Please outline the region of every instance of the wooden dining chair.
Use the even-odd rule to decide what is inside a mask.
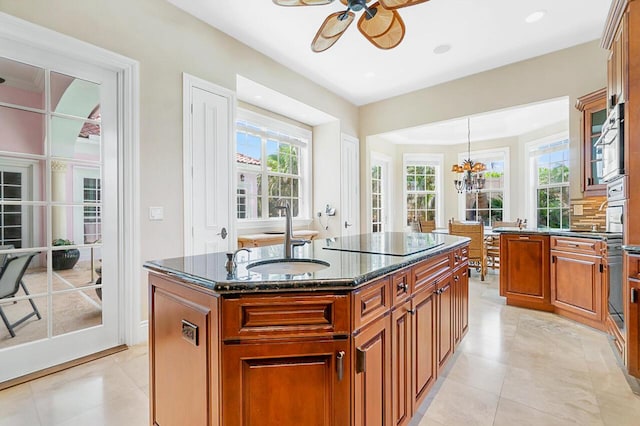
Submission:
[[[431,232],[435,230],[436,226],[435,220],[420,220],[419,223],[420,228],[420,232],[425,233]]]
[[[481,277],[481,281],[484,281],[487,268],[487,260],[486,247],[484,241],[484,224],[481,222],[475,222],[471,223],[467,222],[458,222],[453,220],[449,220],[449,234],[451,235],[469,237],[471,240],[469,247],[469,266],[475,266],[480,273]]]

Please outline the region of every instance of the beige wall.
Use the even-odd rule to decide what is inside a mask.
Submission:
[[[371,137],[378,134],[464,116],[567,96],[569,97],[570,120],[569,127],[571,147],[571,168],[574,172],[571,176],[571,198],[581,198],[580,187],[580,114],[573,106],[578,97],[606,86],[606,66],[607,52],[599,47],[598,40],[464,78],[360,107],[360,134],[362,142],[361,151],[362,165],[361,182],[368,182],[370,145],[375,143]],[[361,206],[367,206],[366,191],[362,191]],[[366,208],[362,208],[363,230],[365,226]],[[448,165],[449,159],[444,158]]]
[[[77,2],[66,0],[0,0],[0,11],[140,61],[140,163],[141,254],[142,260],[180,256],[183,252],[182,116],[182,73],[186,72],[235,91],[237,73],[338,118],[343,131],[356,135],[358,128],[358,108],[316,84],[178,9],[164,0],[86,0]],[[164,206],[165,220],[156,222],[148,221],[148,206]],[[322,140],[314,144],[314,151],[323,150]],[[142,282],[143,300],[146,305],[146,282]],[[340,192],[338,185],[331,191]],[[146,318],[146,307],[142,315]]]

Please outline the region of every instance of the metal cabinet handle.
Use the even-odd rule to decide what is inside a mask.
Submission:
[[[457,282],[459,281],[459,276],[454,276],[454,281]]]
[[[366,352],[360,348],[356,348],[356,373],[362,373],[366,371]]]
[[[408,289],[408,285],[404,282],[397,285],[397,289],[400,290],[407,291]]]
[[[337,362],[336,368],[337,370],[337,375],[338,381],[342,381],[344,374],[344,360],[345,352],[343,351],[339,351],[336,356]]]
[[[415,309],[407,309],[407,313],[409,313],[411,315],[415,315],[416,311]]]
[[[638,302],[637,289],[633,288],[631,290],[630,299],[631,303],[635,303],[634,304]]]

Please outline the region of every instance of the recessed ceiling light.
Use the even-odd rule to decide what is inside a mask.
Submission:
[[[542,19],[545,15],[547,11],[541,10],[532,13],[525,18],[525,22],[528,23],[533,23],[537,22]]]
[[[376,76],[375,72],[369,71],[370,72],[366,72],[364,75],[365,78],[370,79]]]
[[[446,53],[451,49],[451,45],[447,44],[443,44],[434,48],[433,52],[436,54],[442,54]]]

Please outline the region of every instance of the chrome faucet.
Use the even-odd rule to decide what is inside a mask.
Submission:
[[[293,239],[292,222],[292,218],[291,209],[288,201],[284,200],[279,200],[276,207],[279,210],[285,210],[285,233],[284,248],[285,258],[289,259],[293,257],[293,247],[298,246],[302,246],[307,243],[310,243],[310,240],[298,239]]]

